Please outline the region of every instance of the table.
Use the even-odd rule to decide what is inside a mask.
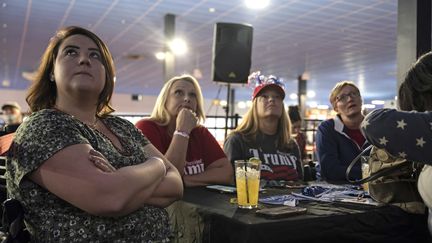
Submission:
[[[223,194],[209,190],[203,187],[186,188],[182,203],[195,210],[202,217],[204,224],[202,236],[203,242],[234,242],[238,243],[271,242],[342,242],[432,242],[427,227],[427,215],[409,214],[394,206],[383,206],[379,207],[368,205],[362,205],[343,203],[311,202],[301,202],[300,206],[308,208],[307,214],[278,219],[267,219],[255,215],[255,210],[240,209],[234,204],[230,203],[230,198],[235,198],[236,194]],[[271,190],[266,194],[285,194],[290,192],[286,190]]]

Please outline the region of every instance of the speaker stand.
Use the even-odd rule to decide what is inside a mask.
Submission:
[[[225,109],[225,139],[227,138],[228,132],[228,121],[230,109],[231,99],[231,86],[229,82],[227,85],[227,103]]]

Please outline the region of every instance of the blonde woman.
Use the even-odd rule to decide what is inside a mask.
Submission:
[[[303,178],[303,171],[299,149],[297,144],[291,135],[291,124],[284,106],[283,100],[285,96],[284,86],[280,79],[274,76],[265,76],[258,72],[254,72],[249,77],[249,84],[254,86],[254,91],[252,97],[252,106],[245,115],[241,123],[230,135],[227,139],[224,145],[224,150],[233,164],[235,160],[246,159],[253,157],[259,157],[262,161],[261,174],[261,178],[265,180],[298,180]]]
[[[184,180],[185,186],[198,186],[210,184],[230,184],[233,180],[233,170],[226,156],[218,143],[208,130],[200,124],[205,118],[203,110],[203,99],[200,86],[197,80],[188,74],[170,79],[163,87],[158,97],[153,111],[150,118],[138,121],[136,125],[152,143],[161,152],[173,163],[182,175]]]

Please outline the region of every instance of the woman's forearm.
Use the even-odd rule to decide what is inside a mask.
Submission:
[[[185,175],[184,174],[184,169],[186,161],[186,157],[187,153],[189,139],[185,137],[174,135],[172,140],[166,153],[165,152],[165,157],[176,167],[181,176]]]
[[[211,166],[207,167],[205,171],[202,173],[194,175],[184,175],[184,182],[186,187],[200,186],[212,184],[234,184],[234,179],[233,170],[231,165],[225,157],[222,161],[217,161],[218,165]]]

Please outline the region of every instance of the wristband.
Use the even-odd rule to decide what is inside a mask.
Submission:
[[[167,173],[167,169],[165,164],[163,160],[164,159],[159,158],[161,157],[151,156],[153,157],[148,158],[148,160],[153,159],[155,159],[161,162],[164,168],[164,175],[168,174]]]
[[[174,130],[174,135],[178,135],[183,137],[189,139],[189,137],[190,137],[188,133],[183,131],[177,130],[175,132]]]

